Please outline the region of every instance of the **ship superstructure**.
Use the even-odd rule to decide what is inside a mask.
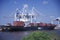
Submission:
[[[28,10],[28,5],[24,5],[23,9],[22,10],[21,12],[17,7],[17,9],[14,17],[14,21],[21,21],[25,23],[26,23],[25,26],[29,23],[32,23],[34,19],[35,23],[36,22],[36,18],[37,14],[35,13],[34,12],[34,7],[30,10]]]

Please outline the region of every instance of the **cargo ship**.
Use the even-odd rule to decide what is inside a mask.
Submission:
[[[34,12],[34,8],[36,10],[33,6],[32,10],[29,11],[28,9],[28,5],[24,5],[23,9],[22,10],[21,12],[20,9],[18,9],[17,7],[16,12],[14,15],[14,20],[12,25],[9,23],[3,27],[4,26],[1,26],[0,31],[2,27],[3,32],[4,31],[23,31],[36,30],[52,30],[57,26],[55,24],[49,23],[37,22],[35,21],[39,19],[36,19],[37,13]],[[36,22],[33,22],[34,21]]]

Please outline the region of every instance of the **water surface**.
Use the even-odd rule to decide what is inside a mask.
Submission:
[[[22,40],[23,37],[28,35],[30,33],[34,31],[20,31],[18,32],[0,32],[0,40]],[[49,33],[53,32],[59,37],[60,37],[60,30],[49,30],[51,31],[47,30],[41,30],[39,31],[44,31]],[[60,40],[60,39],[57,39],[59,40]]]

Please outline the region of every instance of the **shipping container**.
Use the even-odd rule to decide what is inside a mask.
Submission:
[[[14,21],[13,24],[13,26],[24,26],[24,22],[20,21]]]

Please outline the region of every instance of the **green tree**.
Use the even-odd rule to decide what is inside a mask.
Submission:
[[[31,33],[28,35],[28,36],[23,38],[23,40],[54,40],[54,35],[53,34],[49,34],[46,32],[39,31],[35,31]]]

